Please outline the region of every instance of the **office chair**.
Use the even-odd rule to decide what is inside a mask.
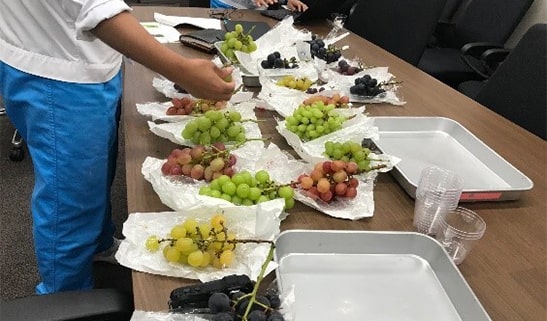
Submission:
[[[458,90],[480,103],[545,140],[547,135],[546,130],[547,120],[546,116],[547,102],[546,64],[547,58],[547,24],[536,24],[529,28],[515,47],[510,52],[506,58],[487,81],[468,81],[459,85]]]
[[[391,0],[359,0],[355,5],[345,24],[345,28],[372,42],[411,64],[417,64],[438,21],[445,4],[445,0],[409,0],[405,1]]]
[[[489,76],[489,70],[479,63],[479,57],[485,50],[495,48],[502,48],[507,40],[531,5],[534,0],[514,0],[510,1],[488,0],[462,0],[458,8],[448,23],[440,22],[434,33],[435,42],[431,48],[426,48],[418,64],[419,68],[446,84],[455,88],[463,81],[483,79]],[[476,73],[479,69],[482,73]]]
[[[72,291],[43,295],[37,295],[0,302],[0,320],[13,321],[63,321],[67,320],[90,321],[123,321],[130,320],[134,310],[133,299],[131,294],[111,288],[112,289],[95,289],[87,291]]]

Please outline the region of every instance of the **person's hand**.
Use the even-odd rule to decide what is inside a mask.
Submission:
[[[220,68],[211,61],[203,59],[185,59],[184,67],[175,81],[179,85],[195,97],[199,98],[224,101],[229,100],[233,93],[235,88],[235,84],[231,76],[233,69],[232,67]]]
[[[303,12],[307,10],[308,8],[308,6],[306,4],[299,0],[288,0],[288,1],[287,5],[289,9],[300,12]]]
[[[267,6],[275,4],[279,1],[277,0],[254,0],[255,5],[258,7],[269,7]]]

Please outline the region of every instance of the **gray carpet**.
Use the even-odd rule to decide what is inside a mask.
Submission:
[[[12,148],[11,139],[14,129],[6,115],[0,117],[0,277],[0,292],[2,300],[9,300],[15,298],[33,295],[35,287],[39,280],[36,262],[33,249],[30,208],[30,197],[34,182],[32,162],[24,144],[23,148],[25,153],[23,160],[19,162],[10,161],[9,155]],[[119,145],[118,165],[112,193],[113,219],[117,228],[117,236],[121,238],[121,227],[127,216],[127,205],[125,179],[124,152],[123,138]],[[131,291],[131,271],[123,267],[105,263],[95,263],[95,288],[116,288],[126,291]],[[119,137],[123,137],[123,129]]]

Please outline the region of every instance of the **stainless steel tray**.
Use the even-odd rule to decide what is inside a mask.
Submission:
[[[410,196],[414,198],[421,171],[425,167],[433,165],[449,169],[461,175],[464,181],[464,187],[460,202],[514,200],[519,198],[523,192],[529,190],[533,187],[533,183],[530,179],[504,159],[456,121],[447,118],[437,117],[373,117],[375,124],[379,129],[379,139],[373,140],[374,145],[382,152],[403,159],[392,169],[392,174]]]
[[[283,293],[294,291],[294,300],[288,312],[299,321],[330,321],[334,320],[355,321],[371,320],[380,321],[398,321],[402,320],[415,321],[486,321],[491,320],[457,268],[437,241],[428,236],[412,232],[327,231],[297,230],[290,230],[282,233],[277,237],[275,258],[279,265],[276,271],[278,286]]]

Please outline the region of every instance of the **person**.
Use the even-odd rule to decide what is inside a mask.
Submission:
[[[35,183],[31,199],[31,204],[34,244],[40,278],[35,293],[42,294],[71,290],[89,289],[93,287],[92,272],[95,255],[108,253],[113,246],[114,226],[111,219],[110,190],[115,170],[122,77],[121,70],[122,54],[170,79],[197,97],[216,100],[229,100],[234,90],[234,82],[228,80],[233,68],[219,68],[210,60],[185,58],[156,41],[140,24],[123,0],[50,0],[46,1],[24,0],[0,0],[0,94],[3,98],[7,114],[25,141],[33,163]]]
[[[303,2],[299,0],[210,0],[210,8],[221,8],[250,9],[265,8],[271,6],[282,4],[286,4],[289,9],[294,11],[303,12],[307,10],[308,6]]]

